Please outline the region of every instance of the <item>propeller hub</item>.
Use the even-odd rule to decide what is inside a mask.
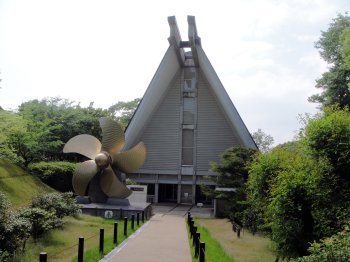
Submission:
[[[103,151],[104,152],[99,153],[95,158],[96,165],[100,168],[106,168],[112,163],[112,159],[111,157],[108,153]]]

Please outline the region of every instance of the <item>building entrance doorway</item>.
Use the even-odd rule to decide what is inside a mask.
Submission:
[[[159,202],[177,202],[177,189],[179,187],[175,184],[159,184]]]

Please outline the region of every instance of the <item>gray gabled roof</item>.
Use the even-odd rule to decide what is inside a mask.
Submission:
[[[189,41],[182,41],[178,28],[175,17],[173,16],[168,18],[170,29],[170,36],[168,39],[170,45],[163,58],[137,109],[126,130],[126,143],[125,148],[127,149],[139,142],[138,140],[153,113],[156,111],[167,92],[167,88],[177,72],[184,64],[185,55],[182,47],[190,47],[195,65],[201,69],[209,83],[221,106],[227,118],[237,133],[244,146],[251,148],[258,149],[248,130],[235,107],[201,46],[201,41],[198,35],[194,16],[188,16],[189,32]]]

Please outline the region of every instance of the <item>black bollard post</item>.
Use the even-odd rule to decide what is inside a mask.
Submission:
[[[137,226],[139,226],[140,213],[138,211],[137,214]]]
[[[42,262],[47,262],[47,253],[45,252],[41,252],[39,256],[39,261]]]
[[[124,234],[125,238],[127,235],[127,231],[128,217],[124,217]]]
[[[200,233],[198,232],[196,233],[195,248],[195,258],[197,258],[199,254],[199,249],[200,237]]]
[[[103,254],[104,248],[104,228],[100,228],[100,236],[99,251],[102,255]]]
[[[133,213],[131,216],[131,226],[132,230],[134,230],[134,226],[135,216]]]
[[[196,239],[197,228],[195,225],[193,228],[193,240],[192,244],[194,247]]]
[[[199,255],[199,262],[205,262],[205,244],[204,242],[200,242]]]
[[[142,223],[144,223],[145,214],[143,210],[142,213]]]
[[[194,226],[194,222],[195,221],[191,220],[190,225],[190,235],[192,239],[193,237],[193,232]]]
[[[114,227],[113,242],[115,244],[117,244],[117,238],[118,226],[118,222],[116,222],[114,223]]]
[[[191,214],[192,213],[188,212],[188,220],[187,218],[188,226],[191,219]]]
[[[78,262],[83,262],[84,248],[84,237],[79,237],[78,252]]]

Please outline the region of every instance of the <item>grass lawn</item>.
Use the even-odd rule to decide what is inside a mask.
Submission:
[[[84,261],[97,261],[101,258],[98,251],[99,245],[99,229],[104,228],[105,232],[104,253],[106,254],[114,248],[113,239],[113,229],[115,220],[109,220],[98,217],[84,215],[80,215],[79,218],[66,217],[64,227],[63,229],[57,229],[50,231],[47,235],[40,239],[35,244],[32,240],[27,243],[25,254],[17,254],[15,261],[27,262],[32,261],[38,261],[39,255],[42,251],[47,252],[48,256],[48,261],[77,261],[78,239],[81,235],[85,238],[84,249]],[[118,243],[121,243],[124,239],[123,231],[124,221],[118,221]],[[132,234],[131,224],[129,219],[128,226],[128,235]],[[138,229],[135,219],[135,230]]]
[[[0,192],[4,193],[8,198],[11,203],[13,209],[17,209],[21,207],[26,206],[31,202],[33,196],[42,193],[47,193],[56,191],[43,183],[36,177],[30,175],[21,168],[17,166],[9,161],[4,159],[0,159]]]
[[[232,231],[232,224],[226,219],[196,219],[195,221],[197,225],[199,224],[207,228],[212,237],[218,241],[228,254],[229,254],[238,262],[266,262],[275,261],[276,256],[273,252],[273,245],[271,241],[267,238],[256,234],[255,236],[246,231],[241,232],[241,237],[238,239],[236,233]]]

